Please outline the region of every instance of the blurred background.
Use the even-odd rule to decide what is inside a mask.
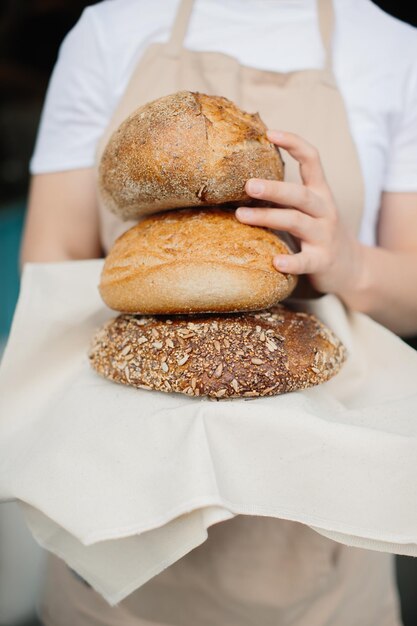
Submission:
[[[34,146],[39,119],[50,74],[54,65],[60,43],[70,28],[75,24],[84,8],[95,3],[78,0],[3,0],[0,4],[0,274],[1,278],[0,325],[0,359],[8,335],[19,290],[18,251],[25,212],[29,179],[28,165]],[[15,503],[0,504],[0,626],[36,626],[36,605],[44,562],[44,554],[28,532]],[[397,578],[401,597],[404,626],[417,626],[417,560],[407,557],[397,557]],[[402,20],[417,26],[414,2],[375,2],[384,10]],[[417,350],[417,337],[406,341]]]

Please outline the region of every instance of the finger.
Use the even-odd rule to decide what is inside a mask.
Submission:
[[[302,180],[306,185],[319,186],[326,183],[325,177],[319,154],[317,148],[298,135],[293,133],[280,131],[268,130],[267,135],[268,139],[274,144],[287,150],[292,157],[297,160],[300,166],[300,172]]]
[[[288,232],[298,238],[307,241],[314,241],[317,233],[318,226],[315,219],[295,209],[287,208],[283,209],[271,208],[259,208],[239,207],[236,212],[236,217],[242,222],[247,224],[270,228],[270,229]]]
[[[319,264],[312,254],[308,254],[308,252],[303,251],[295,254],[277,255],[273,257],[273,264],[276,269],[282,273],[295,274],[313,274],[319,271]]]
[[[288,207],[289,206],[296,208],[305,213],[314,217],[320,217],[326,214],[326,209],[323,200],[312,191],[301,184],[261,179],[251,179],[246,182],[245,189],[248,194],[254,198],[261,199]]]

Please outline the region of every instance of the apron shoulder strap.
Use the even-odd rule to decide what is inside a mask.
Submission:
[[[178,56],[183,46],[183,42],[185,38],[189,23],[193,6],[193,0],[179,0],[179,4],[172,29],[169,41],[168,41],[166,49],[169,54],[173,56]]]
[[[324,71],[329,81],[333,83],[334,79],[332,63],[332,38],[334,26],[334,12],[332,0],[317,0],[318,15],[321,38],[325,52],[325,62]]]

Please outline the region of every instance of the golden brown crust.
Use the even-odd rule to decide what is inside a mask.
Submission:
[[[236,204],[253,202],[244,191],[244,183],[251,177],[284,180],[284,166],[279,150],[266,139],[266,127],[258,115],[244,112],[228,99],[217,96],[210,96],[196,92],[181,91],[145,104],[130,115],[111,136],[102,155],[99,166],[99,192],[106,207],[124,220],[135,219],[144,215],[173,208],[231,203]]]
[[[162,314],[241,311],[268,308],[290,295],[296,284],[296,276],[279,273],[272,265],[272,259],[275,254],[290,253],[289,249],[279,237],[267,229],[243,224],[236,219],[233,212],[213,208],[176,210],[147,218],[118,238],[105,261],[99,287],[100,293],[105,303],[112,309],[123,312],[149,314]]]
[[[176,316],[171,319],[120,315],[109,322],[93,336],[89,355],[91,366],[101,375],[116,382],[141,388],[216,398],[257,397],[281,394],[320,384],[337,374],[346,357],[346,350],[337,337],[313,315],[293,311],[281,304],[273,309],[261,312],[223,316]]]

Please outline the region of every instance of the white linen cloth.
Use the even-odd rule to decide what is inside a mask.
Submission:
[[[336,297],[329,294],[315,301],[298,302],[299,307],[314,313],[338,335],[348,349],[348,359],[334,379],[317,387],[276,397],[217,401],[129,388],[103,379],[90,368],[87,356],[89,342],[98,325],[117,314],[104,306],[97,290],[102,260],[25,265],[18,305],[0,371],[0,498],[20,500],[31,531],[40,544],[60,556],[113,605],[203,541],[210,525],[240,514],[269,516],[301,522],[343,544],[417,556],[417,353],[393,334],[362,314],[348,312]]]

